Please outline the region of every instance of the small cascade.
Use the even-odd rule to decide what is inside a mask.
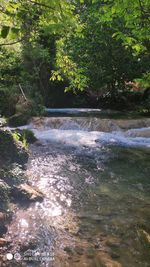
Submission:
[[[131,129],[126,132],[126,136],[135,137],[141,137],[150,138],[150,127],[146,127],[148,128],[141,128],[135,129]]]
[[[42,117],[40,118],[33,118],[31,122],[31,126],[34,128],[38,128],[46,130],[49,129],[71,130],[76,130],[93,131],[97,131],[108,132],[120,130],[120,128],[116,123],[114,119],[114,121],[109,119],[104,119],[88,117]]]
[[[78,147],[83,146],[88,146],[97,147],[103,145],[118,145],[136,147],[150,147],[150,127],[144,127],[138,128],[139,125],[149,126],[149,121],[133,120],[121,120],[103,119],[95,117],[37,117],[32,119],[31,123],[24,127],[31,129],[34,133],[37,138],[43,142],[58,143],[63,145],[76,146]]]

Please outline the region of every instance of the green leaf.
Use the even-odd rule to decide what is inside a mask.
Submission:
[[[2,26],[1,35],[2,38],[6,38],[8,35],[10,28],[9,26]]]
[[[19,34],[20,29],[18,28],[13,28],[15,27],[11,28],[11,37],[13,38],[17,38]]]

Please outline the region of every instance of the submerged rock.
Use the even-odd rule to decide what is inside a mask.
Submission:
[[[116,259],[120,258],[120,255],[118,253],[114,252],[112,252],[111,255],[112,259]]]
[[[91,247],[90,249],[89,247],[86,253],[87,258],[89,259],[93,259],[95,256],[95,250]]]
[[[76,246],[74,250],[75,250],[75,252],[79,255],[83,255],[84,253],[84,249],[82,247],[78,246]]]
[[[102,252],[100,252],[97,257],[97,262],[100,264],[97,266],[106,267],[123,267],[122,264],[115,260],[110,257],[109,254]]]
[[[0,246],[2,247],[8,244],[9,243],[6,239],[2,238],[0,238]]]
[[[32,202],[37,201],[42,201],[44,197],[44,195],[41,191],[36,188],[31,186],[26,183],[22,184],[16,187],[14,187],[13,192],[13,196],[18,199],[21,200],[34,201]]]
[[[120,242],[116,241],[118,240],[112,239],[113,240],[109,239],[111,240],[106,241],[106,245],[110,247],[117,248],[121,247],[120,246]]]

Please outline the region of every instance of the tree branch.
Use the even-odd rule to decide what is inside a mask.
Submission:
[[[48,8],[52,10],[54,10],[56,9],[52,7],[43,3],[39,3],[35,1],[31,0],[28,0],[29,2],[39,6]]]
[[[23,39],[18,40],[13,42],[8,43],[4,43],[0,44],[0,46],[5,46],[12,45],[17,43],[22,42]]]

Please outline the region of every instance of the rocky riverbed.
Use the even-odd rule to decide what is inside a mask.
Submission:
[[[7,237],[6,237],[9,226],[14,219],[15,213],[20,205],[29,205],[33,202],[38,201],[43,201],[44,195],[37,188],[32,186],[25,174],[26,164],[28,160],[29,155],[29,151],[23,146],[22,142],[16,140],[13,135],[12,131],[7,131],[3,129],[0,129],[0,243],[1,251],[0,249],[1,257],[1,267],[7,263],[5,256],[10,249],[12,241]]]

